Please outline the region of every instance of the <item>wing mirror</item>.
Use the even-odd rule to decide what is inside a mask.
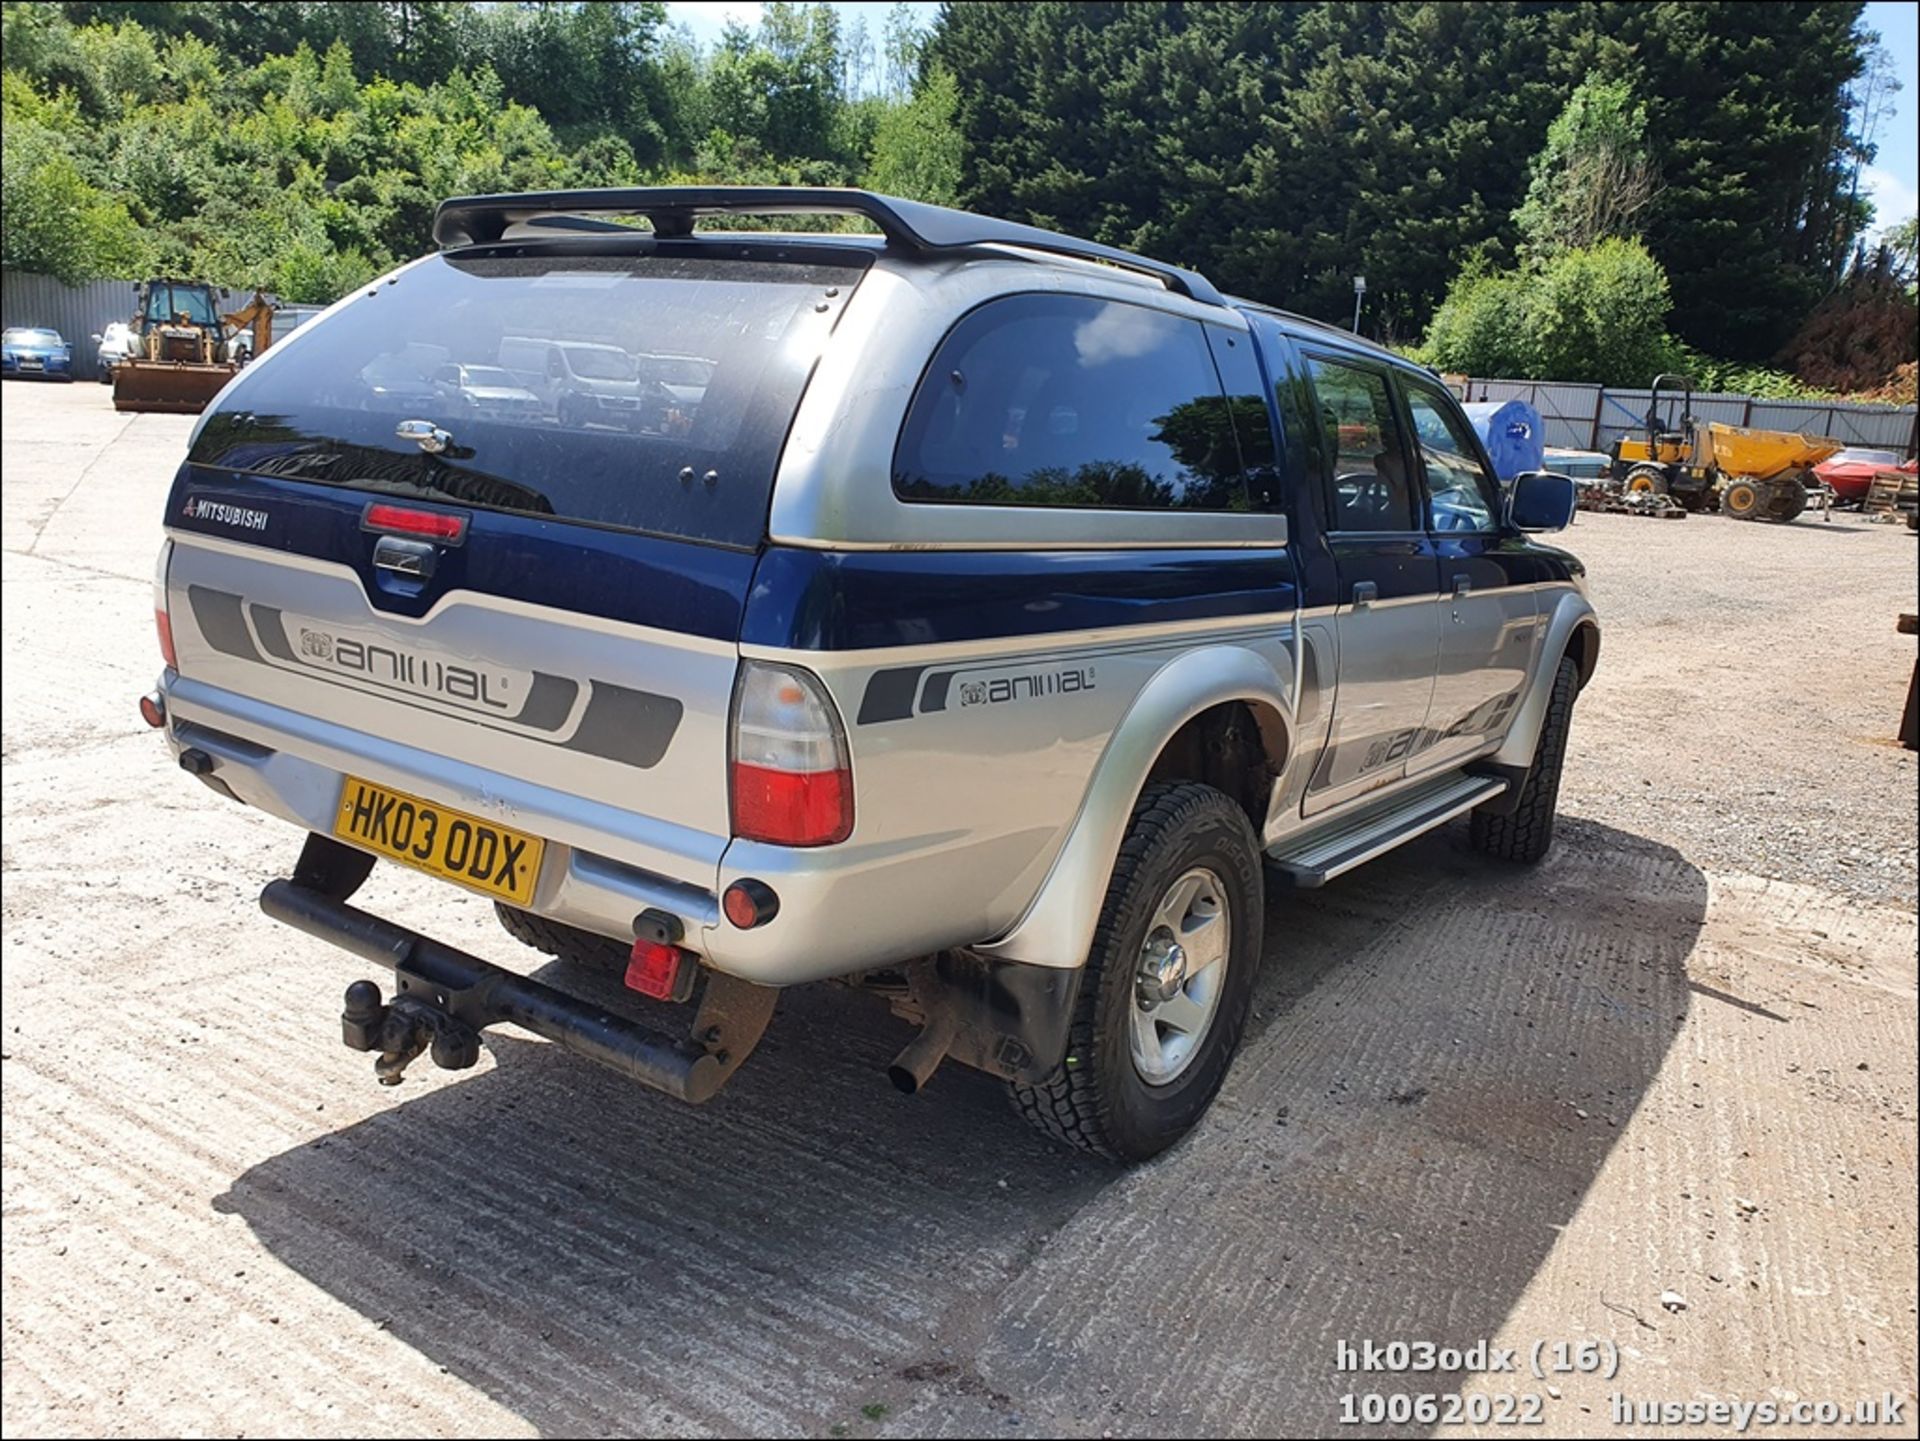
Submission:
[[[1566,475],[1543,471],[1530,471],[1515,476],[1507,489],[1507,518],[1510,525],[1524,533],[1543,533],[1563,530],[1572,523],[1575,509],[1576,491],[1573,480]]]

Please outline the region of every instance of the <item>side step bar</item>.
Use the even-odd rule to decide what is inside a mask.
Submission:
[[[1498,777],[1456,775],[1425,785],[1329,829],[1291,840],[1267,853],[1272,867],[1300,888],[1316,888],[1506,791],[1510,782]]]
[[[762,996],[715,995],[715,984],[728,991],[731,978],[711,975],[696,1034],[711,1033],[715,1045],[701,1046],[607,1012],[557,990],[378,917],[295,880],[276,879],[261,894],[261,908],[273,918],[394,972],[398,993],[391,1007],[380,1006],[377,989],[365,981],[350,990],[345,1025],[349,1044],[357,1049],[389,1051],[375,1071],[383,1080],[398,1081],[400,1069],[431,1042],[434,1062],[457,1069],[477,1060],[477,1031],[508,1021],[647,1086],[696,1104],[710,1098],[751,1050],[770,1015],[775,991],[732,983]],[[381,1021],[387,1012],[400,1012],[414,1045],[390,1047],[381,1040]]]

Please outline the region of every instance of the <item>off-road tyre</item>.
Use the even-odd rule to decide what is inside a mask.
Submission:
[[[1115,864],[1084,971],[1062,1064],[1048,1080],[1036,1085],[1008,1084],[1015,1108],[1037,1129],[1091,1153],[1122,1162],[1141,1162],[1174,1144],[1199,1121],[1224,1079],[1244,1029],[1263,942],[1264,879],[1260,849],[1246,813],[1224,793],[1196,782],[1153,784],[1139,798]],[[1139,959],[1156,909],[1175,882],[1195,868],[1206,868],[1220,882],[1229,920],[1224,983],[1211,1020],[1180,1075],[1163,1085],[1149,1085],[1136,1066],[1130,1043]]]
[[[1507,814],[1497,814],[1480,807],[1470,815],[1470,842],[1476,849],[1492,857],[1522,864],[1535,864],[1544,858],[1552,846],[1558,796],[1573,707],[1579,688],[1578,664],[1570,657],[1561,660],[1552,684],[1547,713],[1538,742],[1534,763],[1524,779],[1518,804]]]
[[[1650,493],[1664,495],[1670,494],[1670,482],[1665,472],[1657,466],[1643,464],[1632,467],[1626,474],[1622,489],[1626,493]]]
[[[1760,482],[1744,478],[1736,478],[1725,483],[1720,492],[1719,504],[1722,513],[1734,519],[1754,520],[1765,519],[1768,499],[1767,488]]]
[[[604,973],[623,974],[631,953],[631,947],[619,941],[545,918],[495,901],[495,911],[504,929],[522,943],[566,963]]]
[[[1809,506],[1809,492],[1805,482],[1797,473],[1775,481],[1771,487],[1771,493],[1762,518],[1777,523],[1788,523],[1798,518]]]

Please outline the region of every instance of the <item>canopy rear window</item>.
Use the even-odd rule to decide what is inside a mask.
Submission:
[[[200,434],[192,459],[199,464],[745,547],[761,542],[780,449],[811,368],[862,268],[860,258],[836,251],[821,259],[726,258],[681,252],[631,255],[527,254],[435,257],[361,295],[320,325],[304,329],[237,382]],[[395,432],[406,421],[427,421],[449,437],[435,454]]]

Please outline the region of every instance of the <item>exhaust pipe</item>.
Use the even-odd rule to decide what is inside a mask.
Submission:
[[[924,1087],[948,1052],[957,1028],[951,1014],[938,1014],[929,1021],[915,1038],[902,1050],[889,1067],[888,1076],[895,1088],[903,1094],[913,1095]]]
[[[921,1031],[900,1052],[888,1069],[889,1080],[901,1094],[912,1095],[923,1089],[950,1049],[958,1030],[955,1010],[949,1005],[932,962],[920,961],[908,968],[909,990],[924,1019]]]

